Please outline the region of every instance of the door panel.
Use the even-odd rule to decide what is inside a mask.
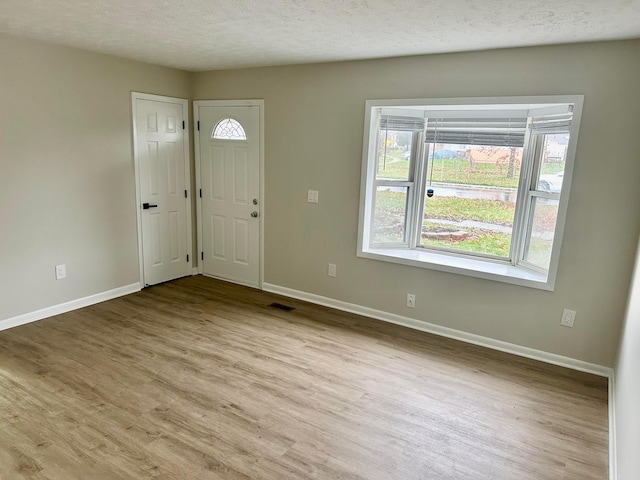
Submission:
[[[252,286],[260,286],[260,205],[255,204],[260,198],[260,106],[198,106],[198,116],[200,124],[199,139],[199,162],[202,193],[201,210],[202,225],[203,273],[209,275]],[[246,139],[234,134],[234,139],[224,138],[214,138],[213,131],[220,122],[230,118],[238,122],[244,131]],[[252,216],[252,211],[259,215]]]
[[[183,115],[183,104],[135,98],[136,116],[136,135],[137,157],[139,169],[139,191],[141,203],[148,203],[150,208],[141,210],[143,271],[144,285],[152,285],[191,274],[187,256],[189,251],[188,240],[188,201],[185,197],[186,183],[185,131],[182,127]]]
[[[247,161],[247,150],[237,148],[233,150],[234,156],[233,166],[234,190],[234,203],[237,205],[249,205],[248,190],[248,185],[249,175]]]
[[[213,145],[212,148],[212,164],[210,172],[210,177],[209,179],[211,188],[210,189],[211,196],[210,200],[225,200],[225,152],[224,148]]]
[[[226,217],[219,215],[212,215],[212,234],[211,238],[210,251],[214,258],[221,260],[226,260]]]
[[[234,218],[234,254],[235,252],[234,261],[247,266],[249,261],[248,249],[249,241],[250,241],[249,236],[250,229],[248,221],[243,219]]]

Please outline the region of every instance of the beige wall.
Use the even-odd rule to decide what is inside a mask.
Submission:
[[[198,99],[264,98],[266,102],[266,184],[265,281],[498,339],[604,365],[613,365],[640,226],[638,209],[640,168],[634,140],[640,128],[640,69],[638,41],[601,43],[311,65],[199,73],[195,74],[0,35],[0,246],[0,320],[138,281],[130,105],[131,90]],[[561,262],[555,292],[548,292],[355,257],[365,98],[531,95],[538,94],[585,94],[585,105]],[[564,306],[579,311],[574,330],[559,327],[559,317]],[[55,282],[53,268],[58,262],[67,264],[68,279]],[[312,205],[306,202],[307,189],[320,190],[320,204]],[[417,308],[409,311],[404,305],[407,291],[417,294]],[[338,278],[326,277],[327,262],[338,264]]]
[[[137,282],[138,269],[134,174],[132,153],[131,90],[185,98],[189,96],[190,77],[188,73],[137,62],[0,35],[0,207],[0,320]],[[55,264],[66,264],[68,279],[61,281],[54,280]]]
[[[602,365],[613,365],[639,231],[640,163],[635,145],[640,126],[640,41],[626,41],[324,64],[194,73],[192,91],[195,99],[265,98],[266,121],[265,282],[432,322],[453,328]],[[355,257],[356,247],[364,108],[365,99],[388,98],[487,96],[581,94],[586,95],[567,222],[555,292],[549,292]],[[564,307],[578,310],[575,328],[569,329],[558,325]],[[306,202],[307,189],[320,190],[320,202],[317,206]],[[404,306],[407,291],[417,294],[416,310],[409,310]],[[339,277],[332,279],[326,275],[327,263],[337,263]]]
[[[639,247],[635,272],[628,305],[615,372],[615,424],[618,480],[634,480],[640,478],[640,458],[638,454],[638,447],[640,443],[640,245]]]

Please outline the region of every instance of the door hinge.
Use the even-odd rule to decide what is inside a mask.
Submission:
[[[200,128],[200,121],[197,121],[197,129],[199,132]]]
[[[188,198],[188,194],[186,188],[184,192],[185,198]]]
[[[202,198],[202,189],[199,189],[199,197]]]
[[[201,260],[204,260],[204,252],[201,252]]]
[[[185,128],[185,121],[183,120],[182,123],[182,127],[184,131]]]
[[[189,256],[187,253],[186,257],[186,261],[189,262]]]

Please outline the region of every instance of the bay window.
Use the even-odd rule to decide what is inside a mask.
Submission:
[[[362,257],[440,270],[551,290],[555,280],[582,104],[581,96],[482,99],[392,100],[366,101],[358,253]]]

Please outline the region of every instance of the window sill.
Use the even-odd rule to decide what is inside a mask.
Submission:
[[[554,289],[553,281],[549,279],[547,275],[532,271],[518,266],[486,260],[469,258],[423,250],[369,248],[358,252],[359,257],[436,270],[522,286],[550,291]]]

